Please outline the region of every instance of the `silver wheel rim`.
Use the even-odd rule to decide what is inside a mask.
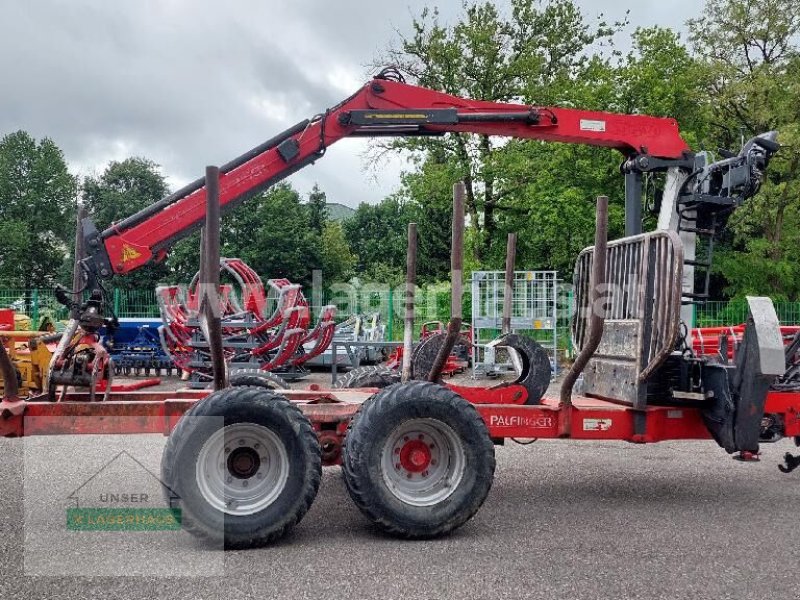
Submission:
[[[384,482],[391,493],[404,503],[415,506],[430,506],[440,503],[453,493],[463,478],[466,466],[466,456],[462,441],[450,426],[436,419],[412,419],[399,424],[390,434],[382,451],[381,464]]]
[[[289,459],[284,445],[276,434],[267,427],[250,423],[237,423],[222,428],[214,432],[201,448],[196,465],[196,479],[199,490],[203,497],[211,506],[229,515],[244,516],[259,512],[273,503],[285,488],[289,473]]]

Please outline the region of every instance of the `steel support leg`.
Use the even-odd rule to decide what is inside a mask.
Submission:
[[[625,236],[632,236],[642,233],[642,173],[634,172],[625,173]]]

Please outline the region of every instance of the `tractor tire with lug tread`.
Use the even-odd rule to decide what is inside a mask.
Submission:
[[[231,374],[229,378],[229,382],[232,387],[250,386],[276,390],[290,388],[289,384],[281,377],[270,372],[257,369],[240,369]]]
[[[260,387],[234,387],[218,391],[197,402],[180,420],[167,441],[161,463],[161,477],[165,494],[172,508],[181,508],[182,527],[197,537],[232,548],[247,548],[265,545],[286,535],[305,515],[317,494],[321,477],[321,459],[319,443],[309,421],[298,408],[281,396]]]
[[[361,367],[351,370],[334,383],[333,387],[337,389],[368,388],[377,388],[381,389],[400,382],[401,375],[400,372],[383,366],[378,365]]]
[[[456,529],[474,516],[485,500],[492,485],[495,466],[494,447],[485,424],[475,407],[450,389],[435,383],[413,381],[384,388],[365,402],[349,424],[343,449],[343,473],[348,493],[363,514],[384,531],[399,537],[413,539],[434,538]]]

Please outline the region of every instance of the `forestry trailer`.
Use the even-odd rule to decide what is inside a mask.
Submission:
[[[410,538],[428,538],[452,531],[474,515],[488,494],[495,469],[494,446],[507,438],[561,438],[649,443],[667,440],[712,439],[728,452],[744,458],[757,458],[764,415],[776,415],[780,431],[771,429],[769,439],[800,436],[800,393],[766,394],[774,377],[785,372],[784,346],[770,299],[749,298],[750,314],[733,361],[722,361],[692,352],[692,303],[707,297],[713,238],[728,214],[758,191],[770,158],[779,148],[774,131],[749,140],[738,153],[725,153],[720,161],[688,149],[673,119],[483,101],[463,98],[407,84],[395,69],[386,69],[345,100],[296,125],[141,211],[99,232],[88,217],[82,221],[86,302],[62,289],[61,296],[74,308],[74,316],[51,363],[51,384],[67,392],[20,399],[10,384],[1,405],[0,432],[4,436],[155,433],[169,435],[162,461],[162,479],[186,529],[231,547],[249,547],[276,540],[302,519],[317,493],[323,465],[341,464],[349,493],[362,512],[387,533]],[[576,311],[572,328],[578,355],[558,397],[545,397],[551,367],[535,343],[511,334],[505,342],[521,354],[522,371],[517,380],[490,387],[470,387],[439,383],[438,373],[383,388],[274,390],[249,377],[225,384],[224,373],[215,378],[218,390],[143,391],[97,397],[85,388],[96,368],[93,335],[111,316],[103,281],[164,259],[172,244],[204,225],[218,226],[218,216],[324,156],[329,146],[348,136],[438,136],[450,133],[496,136],[608,147],[621,153],[626,187],[626,237],[606,243],[605,201],[599,199],[597,243],[579,254],[574,275]],[[657,231],[641,233],[642,178],[651,172],[665,174]],[[572,385],[581,370],[584,380],[580,396],[572,394]],[[7,385],[10,379],[6,362],[0,354]]]

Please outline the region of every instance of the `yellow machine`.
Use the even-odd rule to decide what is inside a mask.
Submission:
[[[52,354],[52,349],[58,341],[51,341],[52,334],[40,331],[0,331],[0,341],[6,349],[13,365],[18,373],[20,395],[25,396],[44,391],[44,383]],[[0,391],[4,388],[2,377],[0,373]]]

